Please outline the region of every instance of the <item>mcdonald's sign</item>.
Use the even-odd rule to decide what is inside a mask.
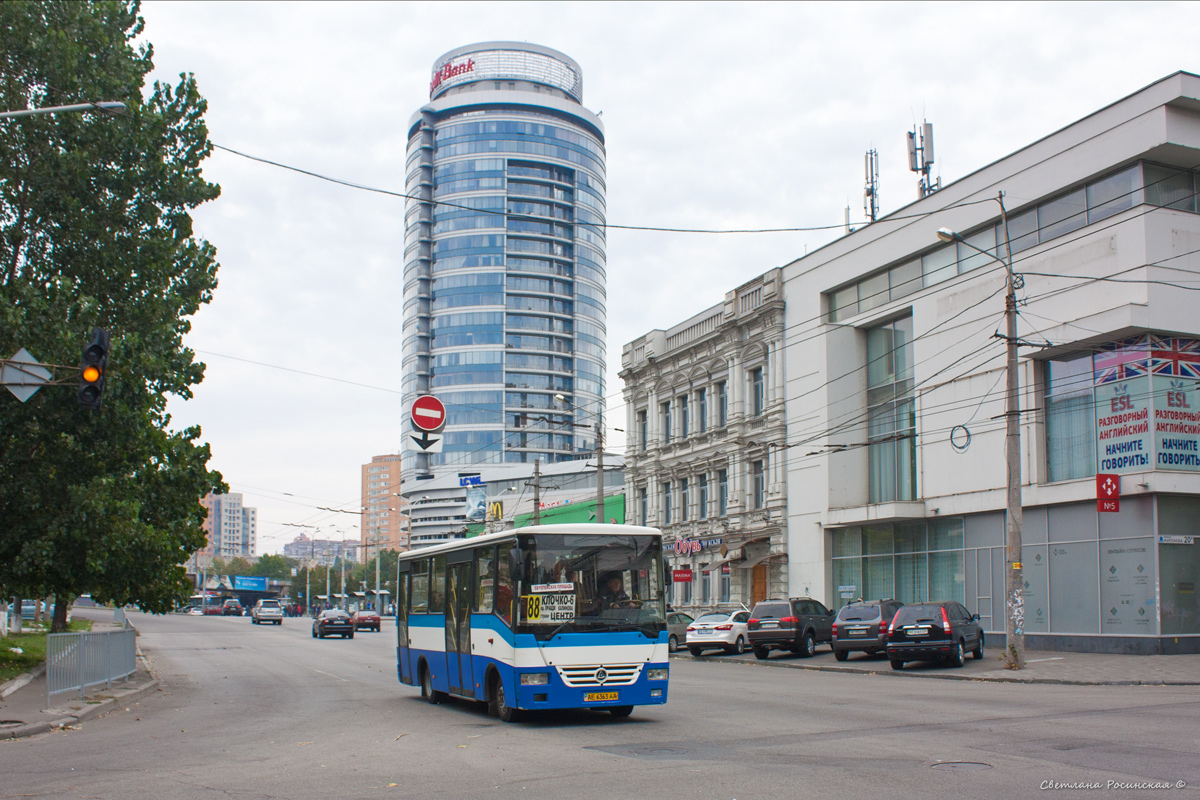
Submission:
[[[490,521],[497,521],[503,519],[503,501],[495,500],[489,502],[487,508],[487,519]]]

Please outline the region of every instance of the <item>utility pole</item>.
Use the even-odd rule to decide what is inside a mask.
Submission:
[[[1006,321],[1006,438],[1005,442],[1007,485],[1006,550],[1006,668],[1021,669],[1024,663],[1024,620],[1022,546],[1023,525],[1020,427],[1016,290],[1016,277],[1013,271],[1007,217],[1002,191],[998,196],[1005,239],[1006,287],[1005,313]]]
[[[606,523],[604,504],[605,495],[604,488],[604,437],[602,424],[598,421],[596,425],[596,438],[597,478],[596,519],[598,524]]]
[[[1006,473],[1005,627],[1006,641],[1005,667],[1009,669],[1021,669],[1024,664],[1024,590],[1022,556],[1022,532],[1023,526],[1019,389],[1016,290],[1023,285],[1023,280],[1014,273],[1006,209],[1003,200],[1004,195],[1001,191],[996,199],[1000,206],[1005,252],[1003,259],[966,241],[959,233],[947,228],[937,230],[937,237],[944,242],[954,242],[972,249],[1001,263],[1006,271],[1005,319],[1006,325],[1006,396],[1005,410],[1006,426],[1005,451]]]
[[[535,458],[534,474],[532,483],[533,491],[533,503],[534,507],[533,516],[534,525],[540,524],[540,459]]]

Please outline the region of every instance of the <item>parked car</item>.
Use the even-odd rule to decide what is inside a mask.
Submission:
[[[183,613],[189,615],[204,615],[204,608],[201,606],[193,605],[191,606],[187,606]]]
[[[330,635],[340,635],[344,638],[354,638],[355,628],[349,614],[340,609],[328,609],[321,612],[314,620],[312,628],[312,638],[324,638]]]
[[[350,615],[356,631],[362,629],[371,629],[376,632],[380,632],[381,626],[381,619],[378,613],[372,610],[360,609]]]
[[[272,623],[278,625],[282,624],[284,614],[283,609],[279,601],[274,599],[259,599],[250,613],[252,624],[261,624]]]
[[[772,649],[789,650],[807,658],[813,656],[818,645],[831,643],[833,612],[818,601],[810,598],[791,598],[787,600],[764,600],[754,606],[748,626],[749,641],[757,659],[768,659]]]
[[[709,612],[697,617],[686,629],[686,644],[692,656],[700,656],[706,650],[719,649],[731,654],[739,654],[744,652],[747,640],[747,623],[751,614],[743,610],[732,612]]]
[[[832,625],[832,646],[835,657],[838,661],[845,661],[851,652],[859,651],[873,656],[886,651],[888,627],[895,614],[903,605],[900,601],[892,599],[868,600],[853,601],[840,609]]]
[[[222,615],[224,612],[222,605],[208,604],[204,606],[204,615]]]
[[[674,653],[680,648],[680,642],[687,642],[687,626],[694,621],[694,617],[682,612],[669,612],[667,615],[667,627],[669,636],[668,641],[668,651]]]
[[[221,613],[226,616],[242,616],[244,612],[244,609],[238,599],[232,598],[224,601]]]
[[[971,652],[977,660],[983,658],[984,634],[977,614],[973,615],[960,603],[952,601],[909,603],[898,610],[889,626],[887,652],[893,670],[901,670],[907,661],[945,661],[956,667],[963,666],[966,652]]]

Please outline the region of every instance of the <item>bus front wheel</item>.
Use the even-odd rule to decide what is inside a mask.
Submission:
[[[631,705],[627,705],[623,706],[615,706],[608,709],[609,713],[614,717],[618,718],[622,718],[630,716],[634,707]]]
[[[492,704],[494,713],[501,721],[506,723],[519,721],[520,715],[519,710],[508,705],[506,695],[502,681],[497,677],[494,681],[494,685],[492,697]]]

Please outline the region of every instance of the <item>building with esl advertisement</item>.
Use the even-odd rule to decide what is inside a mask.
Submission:
[[[1200,324],[1195,292],[1200,280],[1200,76],[1177,72],[790,263],[782,269],[784,335],[771,384],[784,386],[785,441],[752,456],[764,435],[726,421],[724,448],[763,461],[762,473],[786,479],[785,585],[770,590],[772,596],[813,596],[836,608],[855,598],[956,599],[981,616],[990,649],[1001,645],[1009,607],[1033,648],[1130,653],[1200,653]],[[1006,603],[1006,263],[1017,277],[1021,521],[1020,590]],[[665,460],[647,465],[672,493],[658,503],[681,503],[678,472]],[[630,403],[661,417],[664,396]]]

